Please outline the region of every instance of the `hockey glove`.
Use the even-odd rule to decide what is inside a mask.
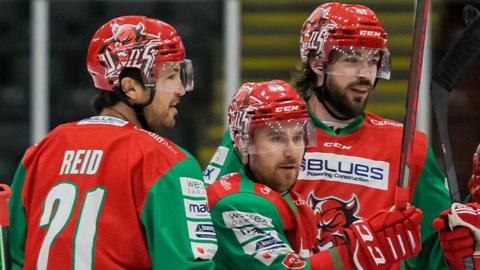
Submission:
[[[463,204],[453,203],[450,209],[448,209],[439,214],[441,216],[433,221],[433,227],[439,231],[440,245],[444,251],[445,258],[452,269],[457,270],[461,270],[466,269],[465,264],[465,258],[471,257],[474,262],[466,262],[475,265],[474,269],[480,269],[480,204],[474,203]]]
[[[396,263],[418,254],[421,250],[420,235],[420,222],[422,218],[422,214],[420,210],[414,207],[410,206],[406,209],[401,211],[397,210],[384,210],[379,212],[367,220],[360,220],[355,222],[345,231],[350,242],[350,248],[353,255],[353,260],[357,269],[385,269]]]
[[[472,175],[468,183],[469,190],[472,196],[474,202],[480,203],[480,144],[473,156],[472,169]]]

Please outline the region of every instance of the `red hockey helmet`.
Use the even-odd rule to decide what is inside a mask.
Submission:
[[[316,138],[313,126],[307,112],[306,104],[293,87],[285,81],[278,80],[256,83],[251,82],[244,83],[234,95],[228,107],[228,114],[229,128],[233,139],[236,134],[240,134],[243,144],[238,146],[239,150],[248,148],[248,153],[259,153],[249,141],[253,136],[253,131],[258,128],[267,127],[275,131],[279,131],[286,127],[294,127],[302,131],[305,143],[300,147],[311,146],[316,142]]]
[[[183,85],[186,91],[193,90],[193,69],[190,60],[185,59],[185,49],[180,37],[172,26],[162,21],[142,16],[122,16],[109,21],[99,28],[90,42],[87,57],[87,68],[94,82],[95,87],[104,90],[110,91],[119,86],[119,75],[124,68],[138,68],[141,72],[144,84],[148,87],[154,87],[160,71],[166,68],[179,67]]]
[[[303,24],[300,36],[300,51],[302,62],[306,63],[312,54],[321,61],[324,66],[329,64],[330,56],[331,52],[335,50],[345,53],[356,49],[367,50],[369,55],[380,55],[376,78],[390,79],[390,54],[387,47],[387,35],[373,11],[367,7],[362,5],[344,4],[333,2],[320,5],[315,9]]]

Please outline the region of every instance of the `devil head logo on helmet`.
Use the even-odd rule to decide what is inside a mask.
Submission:
[[[151,83],[155,81],[156,72],[158,71],[156,67],[165,62],[174,62],[186,60],[184,46],[180,37],[172,26],[162,21],[142,16],[122,16],[111,20],[100,27],[94,35],[89,46],[87,56],[87,67],[96,87],[100,89],[110,91],[119,86],[119,75],[124,68],[138,68],[141,72],[144,82]]]
[[[318,198],[311,192],[308,196],[307,200],[310,206],[313,208],[317,223],[317,246],[319,250],[325,250],[334,246],[347,243],[344,236],[343,230],[351,225],[355,221],[359,219],[356,215],[359,209],[359,204],[356,195],[354,195],[347,201],[334,197]]]
[[[113,34],[112,41],[116,47],[122,46],[134,42],[139,42],[147,35],[143,32],[145,27],[144,27],[143,23],[139,22],[139,23],[135,25],[131,24],[126,24],[120,25],[116,23],[112,25],[112,30]]]

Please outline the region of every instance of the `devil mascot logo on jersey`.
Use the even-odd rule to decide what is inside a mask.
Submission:
[[[357,197],[353,194],[349,201],[345,201],[336,197],[316,198],[312,191],[308,196],[307,201],[312,208],[314,212],[317,224],[317,246],[319,250],[325,250],[338,245],[345,244],[346,242],[343,231],[355,221],[359,219],[356,215],[359,209],[359,205]]]

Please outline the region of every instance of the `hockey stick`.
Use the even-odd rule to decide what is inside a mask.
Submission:
[[[464,19],[467,25],[465,29],[458,39],[453,44],[441,60],[434,72],[431,83],[430,93],[432,105],[436,120],[443,156],[444,165],[451,197],[453,202],[461,202],[457,179],[453,161],[447,125],[448,105],[448,98],[457,80],[463,69],[474,59],[480,54],[480,20],[479,11],[471,6],[465,6],[463,13]]]
[[[7,229],[9,225],[9,215],[8,200],[11,194],[10,188],[5,184],[0,184],[0,241],[1,248],[0,253],[2,265],[2,270],[11,270],[11,260],[9,251],[8,238],[8,231]]]
[[[399,209],[405,209],[410,199],[409,183],[410,181],[410,165],[412,162],[413,146],[417,113],[418,97],[423,59],[424,45],[429,6],[429,0],[417,0],[416,9],[414,30],[412,48],[412,54],[410,64],[410,73],[408,85],[406,111],[402,138],[401,161],[399,171],[399,177],[395,197],[395,206]]]
[[[447,124],[448,108],[448,98],[459,76],[469,63],[479,55],[480,51],[480,20],[479,11],[471,6],[465,6],[463,13],[464,20],[467,25],[465,29],[449,49],[438,65],[433,74],[430,89],[430,93],[433,109],[435,116],[442,149],[444,165],[451,198],[453,202],[461,202],[457,179],[452,156]],[[464,258],[464,269],[475,269],[472,256]],[[444,228],[449,227],[450,221],[444,220]]]

